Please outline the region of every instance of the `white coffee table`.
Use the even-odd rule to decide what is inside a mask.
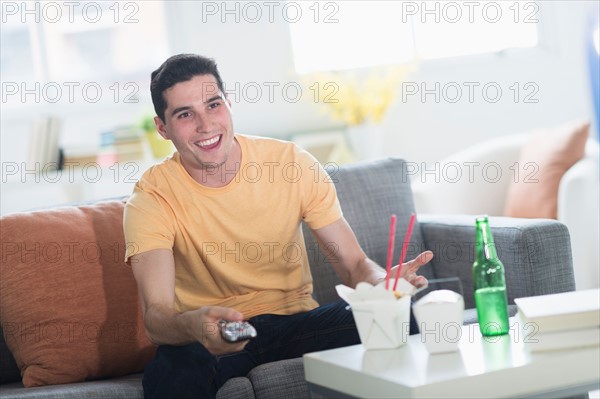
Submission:
[[[532,353],[527,350],[523,342],[524,336],[518,329],[518,321],[511,319],[511,334],[487,340],[483,339],[476,324],[463,327],[458,351],[445,354],[429,355],[419,335],[410,336],[407,345],[393,350],[366,350],[360,345],[306,354],[304,358],[305,376],[312,392],[338,397],[376,398],[429,398],[442,397],[479,398],[522,397],[559,398],[599,389],[600,383],[600,351],[598,347],[546,352]]]

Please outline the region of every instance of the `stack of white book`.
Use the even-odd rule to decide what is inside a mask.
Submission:
[[[59,144],[61,125],[61,120],[56,117],[44,117],[34,120],[34,125],[30,135],[29,150],[27,162],[27,170],[41,170],[58,169],[60,158]]]
[[[600,345],[600,289],[594,289],[514,299],[518,309],[518,317],[521,328],[523,341],[528,349],[533,352],[570,349]]]

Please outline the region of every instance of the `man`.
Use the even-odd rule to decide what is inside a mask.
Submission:
[[[312,283],[301,227],[302,220],[309,225],[322,248],[329,248],[327,256],[345,284],[353,287],[362,280],[376,284],[385,278],[381,268],[365,256],[341,212],[334,187],[321,167],[309,154],[289,142],[234,134],[230,102],[226,97],[215,62],[202,56],[181,54],[170,58],[152,73],[151,92],[156,113],[155,124],[162,137],[173,142],[177,151],[172,157],[148,170],[137,184],[125,210],[124,225],[128,250],[126,258],[131,264],[139,289],[147,335],[159,347],[156,358],[145,370],[143,383],[146,397],[214,397],[217,391],[229,378],[246,375],[253,367],[263,363],[300,356],[307,352],[360,343],[352,315],[341,302],[320,307],[312,298]],[[259,337],[239,343],[226,343],[216,331],[219,320],[238,321],[247,319],[256,329]],[[428,251],[403,266],[402,276],[418,287],[427,284],[426,278],[415,275],[417,270],[434,256]]]

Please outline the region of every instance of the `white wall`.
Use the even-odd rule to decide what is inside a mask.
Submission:
[[[412,80],[418,82],[427,82],[428,89],[434,87],[434,82],[439,82],[443,85],[449,82],[477,82],[483,85],[490,82],[497,82],[503,90],[502,98],[496,103],[487,102],[476,89],[474,102],[470,103],[463,98],[455,104],[444,101],[436,104],[432,96],[428,96],[425,102],[411,97],[406,103],[397,103],[386,121],[387,135],[387,154],[401,156],[411,160],[428,161],[436,160],[476,142],[503,135],[532,129],[552,126],[572,119],[592,117],[591,95],[589,89],[587,64],[584,53],[583,32],[590,2],[562,1],[547,1],[542,3],[542,11],[551,23],[542,27],[541,49],[514,51],[506,54],[433,61],[424,64]],[[539,103],[515,102],[510,88],[517,81],[522,89],[526,82],[533,82],[540,90],[533,96]],[[521,90],[521,94],[533,93],[530,90]]]
[[[290,102],[296,96],[293,88],[300,84],[300,77],[294,72],[293,57],[288,26],[281,14],[274,13],[273,23],[264,15],[259,23],[252,23],[241,18],[237,24],[233,15],[223,15],[227,23],[221,22],[221,15],[206,16],[205,22],[201,22],[203,14],[203,5],[199,2],[175,2],[167,4],[168,17],[173,29],[170,38],[170,46],[173,54],[182,53],[196,53],[214,58],[217,62],[228,92],[231,90],[242,95],[232,96],[235,126],[240,133],[260,135],[285,135],[291,132],[306,130],[317,130],[332,124],[317,112],[317,108],[311,103],[312,95],[309,91],[303,90],[299,102]],[[248,89],[247,97],[252,101],[256,92],[250,89],[257,86],[262,88],[260,99],[254,103],[244,100],[244,87]],[[287,96],[283,92],[283,87],[287,84],[291,85]],[[273,97],[269,98],[269,85],[274,86]],[[239,91],[233,89],[240,86]]]
[[[547,24],[541,26],[541,47],[531,50],[517,50],[507,53],[423,62],[409,80],[419,85],[425,83],[428,89],[454,82],[464,87],[462,99],[455,103],[441,99],[437,104],[433,95],[426,96],[424,101],[417,95],[408,97],[402,102],[402,87],[399,88],[400,95],[389,111],[383,123],[386,135],[385,155],[404,157],[411,160],[428,161],[439,159],[472,143],[498,136],[535,128],[551,126],[571,119],[592,117],[587,68],[584,51],[583,36],[588,9],[597,2],[561,1],[541,1],[540,13]],[[226,82],[239,82],[241,86],[253,82],[263,86],[267,82],[298,82],[299,78],[293,71],[293,62],[288,28],[282,18],[276,18],[274,23],[254,24],[241,20],[236,24],[230,15],[223,15],[230,23],[223,24],[218,18],[207,18],[207,23],[197,23],[203,10],[200,3],[183,2],[169,5],[169,17],[178,21],[171,39],[172,52],[196,52],[214,57],[218,62]],[[308,101],[291,104],[276,90],[275,102],[268,103],[265,89],[262,101],[255,104],[241,103],[235,105],[237,130],[241,132],[255,134],[277,134],[328,127],[333,124],[318,114],[318,108]],[[482,87],[488,83],[498,84],[503,92],[498,102],[492,103],[483,98]],[[473,103],[468,100],[468,89],[464,82],[476,82],[481,85],[474,91]],[[517,82],[522,97],[515,103],[513,86]],[[524,103],[524,97],[529,93],[538,103]],[[310,93],[304,92],[302,100],[310,100]]]
[[[385,156],[400,156],[413,161],[435,161],[470,144],[506,134],[553,125],[576,118],[593,118],[582,35],[586,24],[586,11],[592,6],[599,7],[596,1],[542,1],[540,11],[546,24],[541,26],[541,47],[531,50],[510,51],[505,53],[423,62],[409,80],[418,84],[425,83],[430,90],[436,84],[479,82],[473,102],[468,102],[466,89],[460,102],[451,103],[443,98],[437,104],[431,94],[423,101],[416,95],[402,101],[401,93],[383,121],[385,136]],[[232,98],[236,131],[248,134],[284,136],[294,132],[326,129],[337,125],[321,114],[312,100],[312,93],[304,91],[299,102],[291,104],[282,92],[282,87],[289,83],[296,84],[301,81],[294,71],[288,26],[283,18],[277,16],[272,23],[262,17],[260,24],[241,20],[237,23],[230,14],[224,24],[217,16],[202,21],[203,5],[199,2],[179,1],[165,4],[170,53],[193,52],[216,58],[229,92],[236,84],[240,87],[260,86],[263,90],[260,101],[253,103],[242,100],[239,92]],[[64,118],[63,143],[95,143],[99,132],[118,125],[136,122],[145,111],[152,109],[148,93],[143,92],[139,104],[114,103],[75,105],[65,105],[58,107],[41,106],[31,110],[2,107],[0,154],[3,162],[21,162],[26,158],[29,130],[35,115],[52,112]],[[514,102],[510,88],[516,81],[520,85],[522,96],[530,91],[524,89],[524,83],[532,83],[540,90],[533,96],[539,103]],[[482,96],[480,87],[489,82],[497,84],[504,90],[500,101],[490,104]],[[273,101],[268,98],[268,84],[276,84]]]

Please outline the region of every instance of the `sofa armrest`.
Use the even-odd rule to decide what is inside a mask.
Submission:
[[[514,303],[515,298],[575,290],[575,286],[569,234],[565,225],[555,220],[539,219],[522,219],[502,217],[490,217],[490,224],[499,256],[504,265],[509,303]],[[466,307],[474,307],[472,271],[472,265],[474,258],[475,228],[475,216],[463,215],[418,215],[426,248],[432,250],[435,254],[432,264],[436,278],[458,277],[462,280]]]
[[[558,192],[558,200],[557,219],[566,225],[570,232],[576,283],[577,289],[590,289],[599,287],[599,255],[597,243],[600,239],[600,214],[598,205],[600,201],[599,192],[599,164],[598,157],[590,155],[579,161],[569,169],[561,179]]]

